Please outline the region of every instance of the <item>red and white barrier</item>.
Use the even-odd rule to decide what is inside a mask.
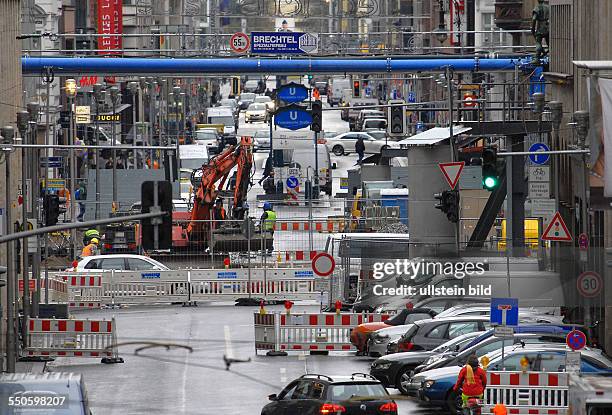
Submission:
[[[28,329],[27,345],[23,351],[24,357],[33,358],[72,357],[101,357],[103,363],[118,363],[123,361],[118,355],[116,336],[116,327],[115,320],[83,320],[30,318],[27,323]]]
[[[275,313],[266,315],[268,319],[273,317],[273,324],[275,328],[273,337],[268,337],[269,341],[265,343],[265,347],[257,347],[264,335],[264,326],[266,334],[270,332],[271,321],[267,320],[267,327],[261,324],[261,315],[255,313],[255,328],[256,350],[273,350],[276,354],[291,351],[353,351],[357,350],[350,340],[351,330],[357,325],[369,322],[377,322],[386,320],[389,316],[388,314],[371,314],[343,313],[339,315],[332,313],[321,313],[289,314]],[[275,342],[274,349],[270,349],[270,342]]]
[[[345,228],[344,220],[330,219],[324,220],[314,220],[311,222],[307,221],[295,222],[297,221],[285,222],[281,220],[277,220],[274,227],[275,231],[309,231],[311,230],[319,232],[342,232]]]
[[[568,411],[568,374],[564,372],[505,372],[488,371],[487,376],[487,386],[485,390],[484,403],[481,414],[492,414],[493,407],[499,403],[504,404],[507,408],[509,414],[550,415],[566,415]]]

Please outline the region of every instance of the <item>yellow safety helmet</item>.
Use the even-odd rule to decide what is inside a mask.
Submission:
[[[92,243],[97,244],[99,243],[99,240],[96,238],[92,238],[91,241]]]

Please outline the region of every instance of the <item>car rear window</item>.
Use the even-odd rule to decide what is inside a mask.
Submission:
[[[387,397],[388,395],[382,384],[366,383],[351,383],[349,384],[333,384],[330,388],[329,396],[331,400],[338,401],[343,401],[353,399],[358,397],[361,398],[367,398],[369,397],[374,398]]]

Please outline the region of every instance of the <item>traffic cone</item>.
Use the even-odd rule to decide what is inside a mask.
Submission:
[[[337,313],[338,317],[341,313],[341,310],[342,304],[340,300],[339,300],[335,302],[336,315]]]

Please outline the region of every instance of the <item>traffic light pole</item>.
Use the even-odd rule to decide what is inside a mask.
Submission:
[[[454,93],[453,88],[452,80],[453,74],[451,66],[447,66],[445,74],[446,74],[447,87],[449,112],[449,144],[451,155],[451,162],[455,162],[456,158],[454,140],[454,130],[453,126],[454,120],[454,111],[453,104],[454,106],[453,93]],[[457,221],[455,228],[455,239],[456,251],[458,255],[460,251],[460,221]],[[458,206],[458,217],[460,217],[460,206]]]
[[[6,371],[10,373],[14,373],[16,360],[15,345],[15,296],[14,286],[17,280],[14,258],[14,243],[12,242],[7,245],[7,282],[6,286],[7,300],[7,319],[6,342],[6,355],[7,359],[6,366]],[[11,165],[10,159],[11,151],[5,151],[5,172],[6,178],[5,199],[6,203],[5,208],[5,216],[6,220],[5,227],[7,236],[11,236],[12,219],[11,218],[11,202],[12,198],[11,189],[11,177],[10,173]]]
[[[33,207],[33,202],[35,193],[34,188],[34,179],[30,180],[30,196],[26,192],[28,176],[29,178],[28,169],[32,170],[28,162],[34,164],[36,162],[29,157],[34,151],[23,147],[22,152],[22,229],[26,231],[29,227],[28,217],[29,219],[28,208],[28,203]],[[29,311],[29,243],[27,238],[24,238],[22,246],[22,278],[24,286],[23,289],[23,306],[24,324]],[[28,129],[22,137],[22,142],[27,145],[31,140],[30,138],[37,132],[31,121],[28,124]]]

